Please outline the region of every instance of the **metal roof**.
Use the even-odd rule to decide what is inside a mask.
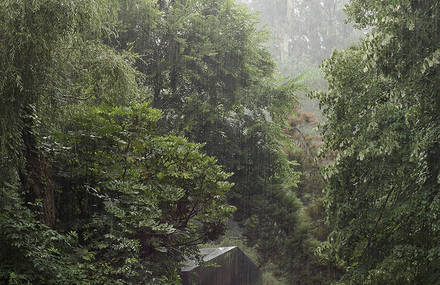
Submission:
[[[231,250],[237,247],[235,246],[231,247],[208,248],[202,248],[199,250],[201,255],[204,262],[207,262]],[[197,260],[190,259],[182,266],[182,271],[190,271],[199,266],[200,265],[197,261]]]

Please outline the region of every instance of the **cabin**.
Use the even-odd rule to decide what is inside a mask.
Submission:
[[[183,266],[181,274],[183,285],[262,285],[262,274],[260,270],[252,260],[237,247],[231,247],[209,248],[200,248],[200,254],[203,261],[201,265],[195,260],[188,260],[186,264]]]

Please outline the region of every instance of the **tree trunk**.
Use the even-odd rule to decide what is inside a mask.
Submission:
[[[41,200],[42,208],[31,206],[32,209],[40,211],[40,221],[50,227],[54,227],[56,222],[56,212],[54,194],[54,187],[50,173],[50,167],[41,152],[37,147],[37,140],[34,132],[35,118],[35,111],[33,105],[27,105],[24,111],[22,137],[24,146],[24,157],[25,161],[24,170],[20,171],[20,177],[24,190],[26,202],[33,203]]]

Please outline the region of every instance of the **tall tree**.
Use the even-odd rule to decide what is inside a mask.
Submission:
[[[298,201],[291,188],[298,182],[298,175],[294,170],[294,163],[289,162],[282,148],[286,141],[281,131],[288,114],[294,110],[296,82],[290,81],[283,84],[275,79],[273,62],[265,44],[266,32],[257,30],[258,22],[245,7],[236,5],[231,1],[216,0],[204,1],[164,1],[159,5],[161,16],[154,22],[161,28],[156,32],[147,32],[151,18],[120,18],[127,26],[126,32],[121,34],[121,47],[131,42],[137,52],[142,55],[137,64],[146,77],[145,83],[153,92],[153,106],[163,109],[164,117],[160,124],[162,130],[180,133],[194,141],[203,143],[208,154],[215,156],[226,169],[234,173],[231,179],[235,184],[229,195],[230,202],[238,208],[234,218],[246,226],[247,236],[251,244],[258,248],[262,263],[273,261],[280,265],[279,254],[294,254],[286,247],[297,225]],[[275,244],[267,243],[267,236],[280,235]]]
[[[2,199],[1,235],[0,239],[2,244],[0,277],[3,283],[75,283],[82,277],[75,273],[75,262],[70,251],[69,242],[75,243],[74,234],[60,234],[47,226],[54,227],[57,219],[54,193],[55,187],[42,141],[50,116],[45,116],[44,111],[55,111],[59,102],[69,97],[77,97],[91,86],[85,84],[75,92],[71,92],[75,87],[70,84],[75,78],[59,78],[66,72],[88,76],[97,69],[91,68],[91,72],[75,72],[83,66],[78,64],[83,58],[87,63],[91,58],[91,50],[101,54],[104,49],[99,40],[112,25],[111,17],[113,6],[110,1],[3,1],[0,5],[0,31],[2,39],[0,46],[0,117],[0,170],[2,174],[0,178]],[[101,61],[102,65],[112,70],[123,69],[132,75],[132,70],[122,61],[117,62]],[[107,73],[114,85],[108,84],[109,89],[121,81]],[[79,53],[89,51],[80,57]],[[127,79],[123,75],[120,80]]]
[[[134,68],[135,57],[126,47],[116,50],[109,45],[118,41],[117,12],[125,7],[123,1],[62,1],[39,0],[35,1],[3,1],[0,5],[0,30],[2,35],[0,45],[1,154],[0,201],[0,282],[7,284],[100,284],[178,283],[180,264],[184,257],[195,253],[196,244],[218,237],[224,229],[224,223],[234,209],[225,202],[226,195],[231,185],[226,181],[229,175],[223,171],[214,158],[201,152],[201,145],[190,143],[182,137],[157,135],[156,123],[162,112],[147,106],[151,92],[139,84],[143,78]],[[153,18],[159,14],[155,1],[143,1],[138,7],[146,8],[144,16]]]
[[[201,145],[191,144],[181,137],[153,135],[161,112],[146,105],[133,103],[128,107],[113,107],[106,105],[75,110],[62,130],[55,132],[48,144],[53,146],[52,162],[55,173],[55,180],[62,190],[58,195],[58,202],[67,206],[60,207],[60,225],[67,230],[76,230],[82,246],[91,262],[88,273],[95,278],[95,284],[106,283],[112,280],[120,280],[124,283],[135,284],[157,280],[165,284],[178,282],[181,262],[188,256],[195,255],[198,244],[217,238],[224,230],[224,223],[231,215],[234,209],[226,204],[226,194],[231,186],[226,180],[230,175],[222,171],[214,158],[200,152]]]
[[[65,1],[3,1],[0,8],[2,43],[0,47],[0,71],[1,115],[3,119],[1,123],[1,132],[0,149],[2,156],[2,168],[14,168],[18,173],[28,202],[42,201],[41,221],[50,226],[54,226],[56,219],[52,185],[48,165],[39,147],[39,139],[38,135],[41,124],[40,114],[44,105],[50,102],[54,103],[63,98],[61,91],[67,88],[66,82],[59,79],[57,75],[62,53],[77,47],[86,40],[90,40],[89,44],[93,45],[93,40],[100,37],[107,28],[106,24],[111,22],[107,14],[111,14],[112,5],[107,1],[85,3],[87,2]],[[100,45],[94,45],[98,50]]]
[[[318,95],[328,120],[324,125],[326,149],[338,152],[336,162],[327,169],[329,185],[327,189],[329,221],[334,229],[330,237],[330,254],[337,256],[335,262],[345,267],[345,274],[340,282],[347,284],[435,284],[439,279],[439,219],[437,213],[439,209],[439,167],[438,163],[440,131],[439,126],[440,102],[438,97],[440,32],[438,27],[440,3],[427,1],[374,1],[354,0],[347,8],[349,17],[359,28],[370,28],[371,32],[365,40],[343,52],[336,52],[323,66],[330,85],[329,92]]]

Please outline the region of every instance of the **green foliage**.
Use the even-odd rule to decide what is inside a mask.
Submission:
[[[117,40],[115,14],[123,4],[112,1],[3,1],[0,5],[0,28],[3,40],[0,46],[1,150],[2,188],[1,281],[7,283],[58,284],[89,284],[176,283],[179,278],[180,263],[185,255],[194,254],[196,244],[218,237],[223,231],[225,220],[230,217],[234,209],[225,202],[225,196],[232,185],[226,181],[230,175],[222,171],[215,159],[200,152],[202,145],[189,143],[183,138],[169,135],[157,136],[156,122],[161,115],[160,111],[138,102],[147,100],[149,93],[139,83],[146,78],[133,68],[134,58],[130,51],[116,49],[106,45]],[[148,12],[145,17],[154,17],[159,14],[154,3],[146,1],[136,7]],[[53,227],[44,226],[40,220]]]
[[[434,2],[412,1],[359,1],[351,1],[347,9],[349,17],[361,27],[371,27],[371,33],[359,44],[343,52],[335,52],[323,67],[329,86],[329,92],[318,95],[328,120],[324,125],[326,149],[337,152],[337,161],[328,167],[326,173],[329,184],[327,189],[329,221],[333,228],[326,254],[335,256],[333,262],[345,267],[345,274],[341,280],[341,284],[434,284],[438,278],[438,241],[440,236],[437,229],[439,221],[437,216],[438,186],[439,122],[438,77],[437,51],[439,47],[438,26],[439,4]]]
[[[73,224],[88,252],[92,255],[94,263],[91,269],[109,280],[120,280],[124,283],[137,283],[161,277],[170,282],[178,277],[178,269],[185,256],[193,253],[197,244],[216,238],[222,233],[222,225],[230,216],[234,209],[225,203],[225,195],[231,186],[226,180],[230,175],[222,171],[215,159],[199,152],[202,145],[189,143],[183,138],[171,136],[154,136],[155,124],[161,114],[158,110],[150,108],[147,104],[134,104],[130,107],[114,107],[104,106],[82,108],[73,114],[64,130],[55,134],[50,144],[54,145],[53,166],[56,172],[54,176],[63,190],[59,199],[63,201],[70,200],[70,207],[59,214],[63,224]]]
[[[206,127],[200,124],[204,122],[213,123],[227,116],[247,99],[244,92],[240,92],[241,88],[249,87],[263,78],[270,78],[274,67],[268,52],[262,44],[265,38],[263,33],[256,31],[257,20],[251,16],[247,10],[240,6],[232,5],[226,1],[185,1],[161,2],[158,6],[160,16],[149,17],[145,14],[136,18],[127,17],[133,13],[139,13],[148,8],[133,8],[134,12],[122,11],[120,19],[124,29],[116,46],[129,47],[141,55],[137,63],[138,68],[145,76],[145,83],[153,92],[153,106],[163,110],[164,115],[162,128],[167,131],[182,132],[197,132]],[[189,136],[199,142],[204,142],[205,138]]]
[[[3,1],[0,5],[0,115],[1,195],[1,281],[12,283],[55,284],[171,284],[179,282],[180,265],[185,256],[196,255],[196,245],[218,238],[225,231],[225,222],[235,210],[229,203],[239,207],[235,218],[245,226],[249,244],[254,244],[262,263],[273,263],[281,270],[289,270],[281,264],[294,253],[300,203],[292,189],[298,184],[299,175],[284,151],[287,139],[282,133],[287,117],[293,110],[298,83],[292,79],[283,83],[274,78],[274,64],[264,44],[266,32],[257,32],[257,20],[245,8],[230,1],[182,1],[122,0],[70,1],[37,0],[33,1]],[[277,236],[275,244],[266,242],[271,236]]]
[[[1,106],[0,113],[3,119],[0,126],[1,130],[0,150],[5,154],[19,156],[19,148],[23,142],[21,136],[24,127],[23,116],[36,116],[35,112],[30,115],[28,105],[37,110],[41,101],[45,98],[53,100],[60,99],[58,90],[62,90],[67,82],[59,79],[57,74],[61,69],[53,69],[61,61],[59,49],[66,53],[77,47],[78,43],[85,40],[90,41],[100,37],[107,31],[111,29],[111,18],[108,13],[114,8],[110,1],[76,1],[65,0],[61,1],[2,1],[0,8],[0,32],[2,36],[2,43],[0,47],[0,80]],[[62,64],[69,64],[69,61]]]
[[[257,32],[257,20],[242,6],[238,6],[226,1],[176,1],[159,3],[161,17],[155,19],[143,17],[134,19],[123,17],[119,18],[128,29],[121,36],[121,46],[130,45],[141,55],[137,63],[138,68],[145,74],[145,83],[153,92],[153,105],[164,111],[164,117],[158,123],[163,132],[170,131],[183,134],[191,140],[205,144],[204,149],[209,154],[215,156],[226,169],[234,173],[231,179],[234,184],[228,200],[238,208],[234,218],[247,226],[246,235],[250,244],[258,248],[262,262],[281,261],[276,257],[286,251],[286,238],[296,226],[298,202],[292,189],[298,182],[298,175],[293,168],[295,163],[289,161],[283,151],[283,146],[287,140],[282,134],[282,126],[286,125],[287,116],[294,110],[295,94],[300,87],[296,80],[278,81],[274,75],[274,64],[264,43],[267,38],[266,32]],[[277,251],[266,243],[266,235],[279,235]],[[159,27],[154,32],[150,30],[151,24]],[[266,232],[259,232],[263,226]],[[275,205],[282,207],[279,212]],[[141,29],[140,34],[135,31]]]
[[[13,185],[5,184],[0,189],[0,207],[1,211],[0,220],[0,243],[1,247],[0,252],[0,281],[4,284],[60,284],[71,283],[82,284],[81,282],[85,276],[83,272],[76,262],[72,248],[77,245],[77,238],[75,232],[70,232],[65,234],[61,234],[36,221],[35,216],[28,208],[23,205],[22,200],[17,193],[17,185]]]

